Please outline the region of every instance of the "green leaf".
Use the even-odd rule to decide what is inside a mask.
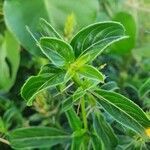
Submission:
[[[71,106],[78,100],[86,94],[86,90],[84,90],[80,87],[73,93],[74,94],[70,96],[66,99],[62,101],[62,110],[64,111],[68,111],[66,110],[70,109]]]
[[[68,142],[71,138],[71,136],[67,134],[63,131],[58,129],[47,127],[32,127],[28,128],[25,128],[17,129],[11,132],[10,131],[9,137],[11,145],[12,148],[17,149],[29,149],[40,148],[49,147],[49,148],[55,145],[62,143]]]
[[[66,82],[69,78],[70,79],[75,75],[79,68],[80,68],[87,63],[90,57],[87,55],[86,56],[84,55],[75,60],[75,62],[70,65],[67,71],[65,78]]]
[[[117,13],[114,17],[113,20],[116,21],[120,22],[124,26],[126,30],[125,33],[130,36],[128,37],[130,38],[124,39],[118,42],[113,44],[111,48],[112,48],[112,53],[115,53],[123,55],[124,54],[130,53],[135,46],[136,42],[136,40],[137,26],[135,20],[132,15],[127,12],[121,12]]]
[[[20,47],[14,36],[8,31],[5,31],[5,34],[3,38],[2,36],[2,44],[0,41],[0,92],[3,93],[8,92],[10,88],[11,88],[15,81],[17,72],[18,70],[20,59]]]
[[[108,21],[110,22],[101,22],[90,25],[84,28],[75,35],[71,42],[71,46],[73,47],[75,54],[76,57],[80,57],[79,56],[87,53],[90,54],[90,58],[89,60],[91,61],[97,57],[100,53],[110,45],[113,43],[125,38],[126,38],[124,35],[124,28],[120,23],[114,22]]]
[[[68,67],[68,69],[64,78],[64,79],[66,83],[75,75],[75,71],[72,70],[71,67]]]
[[[86,94],[86,90],[84,89],[81,88],[83,87],[79,87],[73,94],[72,96],[73,98],[73,102],[75,102]]]
[[[103,90],[97,90],[99,91],[95,91],[97,92],[105,98],[108,99],[117,106],[119,107],[130,115],[139,122],[140,122],[141,125],[145,127],[149,127],[150,125],[150,121],[147,117],[145,113],[140,107],[130,100],[122,95],[114,92],[111,92]]]
[[[95,134],[93,134],[92,136],[91,134],[92,147],[93,145],[93,150],[105,150],[104,144],[103,143],[101,139]]]
[[[146,43],[141,45],[137,48],[133,49],[133,52],[132,50],[133,54],[134,58],[135,57],[137,61],[140,61],[144,58],[148,59],[149,57],[150,59],[150,50],[149,52],[150,43]]]
[[[47,37],[55,37],[61,39],[63,38],[58,34],[60,33],[56,33],[58,32],[52,27],[50,23],[48,23],[45,19],[41,18],[40,21],[40,29],[41,27],[40,32],[42,35],[42,36]]]
[[[136,132],[144,135],[144,128],[150,127],[150,121],[146,116],[145,114],[139,106],[135,104],[130,100],[123,96],[119,94],[114,92],[110,92],[103,90],[96,90],[96,91],[92,93],[99,99],[97,99],[97,103],[99,103],[113,118],[125,126],[131,129]]]
[[[23,120],[21,113],[16,107],[12,105],[9,109],[8,107],[6,111],[5,109],[5,112],[3,116],[3,119],[6,125],[7,130],[8,129],[13,125],[13,121],[15,121],[16,125],[21,124],[22,124],[22,118]]]
[[[6,133],[7,131],[7,129],[4,121],[0,116],[0,133]]]
[[[98,3],[97,0],[93,0],[91,1],[87,0],[81,1],[71,0],[73,1],[67,0],[65,0],[57,2],[56,0],[49,0],[51,1],[45,0],[34,0],[30,1],[26,0],[25,1],[19,0],[5,0],[4,5],[4,13],[5,19],[7,26],[13,33],[17,38],[21,44],[26,49],[31,53],[35,55],[42,55],[40,49],[36,46],[35,42],[32,38],[27,31],[25,27],[26,25],[30,28],[33,33],[37,33],[39,30],[38,22],[39,24],[39,19],[42,18],[46,19],[47,21],[51,21],[52,25],[59,31],[63,31],[66,18],[71,12],[75,14],[76,19],[78,27],[80,28],[91,23],[96,20],[96,15],[98,7]],[[36,34],[37,36],[37,41],[41,36]],[[13,17],[10,16],[13,14]]]
[[[93,124],[95,132],[95,135],[96,133],[98,137],[103,141],[105,149],[109,150],[114,149],[116,148],[114,147],[116,147],[118,143],[117,138],[114,133],[112,129],[109,124],[108,124],[104,118],[101,114],[97,112],[98,113],[93,113]]]
[[[59,67],[66,66],[64,65],[69,64],[74,61],[74,54],[71,46],[64,41],[59,39],[46,37],[42,37],[44,38],[41,38],[40,42],[40,46],[43,53],[47,56],[49,60],[51,60],[53,64]]]
[[[139,92],[141,97],[145,96],[146,95],[150,92],[150,78],[148,79],[147,79],[145,83],[140,87]]]
[[[77,115],[73,107],[71,107],[67,112],[66,110],[66,115],[68,119],[68,121],[70,125],[70,126],[74,131],[78,130],[82,128],[82,123],[80,119]]]
[[[32,103],[35,97],[40,91],[39,89],[49,80],[53,78],[52,76],[48,75],[44,75],[46,74],[38,76],[33,76],[29,77],[23,86],[21,90],[21,96],[27,101],[28,105],[32,105]],[[42,92],[42,89],[41,90]]]
[[[118,89],[119,89],[119,88],[116,82],[112,81],[108,82],[101,86],[101,90],[102,89],[110,91],[114,91]]]
[[[78,73],[89,79],[95,80],[103,83],[105,78],[103,74],[100,72],[94,67],[90,65],[85,65],[81,67],[80,67],[78,71]]]
[[[23,98],[27,101],[27,105],[31,106],[36,95],[42,91],[52,87],[54,87],[62,83],[63,83],[65,74],[64,72],[59,72],[61,73],[53,74],[47,73],[38,75],[36,76],[32,76],[29,78],[28,78],[26,82],[23,86],[21,90],[21,94]]]
[[[94,88],[98,85],[100,81],[96,80],[93,80],[89,78],[90,79],[85,79],[82,83],[82,88],[87,91],[88,90]]]
[[[76,59],[75,64],[78,68],[82,67],[84,65],[88,62],[90,58],[90,54],[86,54],[88,55],[83,55]]]
[[[71,150],[86,150],[84,148],[84,146],[85,148],[84,143],[86,139],[86,131],[83,129],[79,129],[81,130],[76,130],[78,131],[73,132],[72,137]]]
[[[58,68],[52,64],[47,64],[43,66],[42,66],[40,71],[38,75],[45,74],[54,74],[62,72],[63,71],[59,68]]]
[[[70,109],[70,108],[73,104],[73,98],[74,97],[70,96],[69,97],[62,101],[62,111],[64,112]]]
[[[56,29],[60,29],[58,30],[63,31],[64,29],[64,22],[65,22],[68,15],[72,13],[75,15],[76,22],[77,26],[77,28],[80,28],[93,22],[95,22],[97,15],[96,16],[98,8],[98,1],[96,0],[88,1],[90,0],[83,0],[79,1],[75,0],[67,0],[59,1],[59,2],[55,0],[50,0],[52,1],[47,1],[49,2],[48,6],[48,10],[50,10],[50,15],[52,19],[53,22],[52,22]]]
[[[39,47],[37,47],[34,40],[27,31],[26,28],[27,25],[31,30],[34,34],[35,33],[38,31],[38,25],[37,27],[40,18],[44,18],[47,20],[49,20],[49,16],[47,12],[47,9],[45,4],[45,0],[40,1],[34,0],[30,1],[14,0],[6,0],[4,3],[4,11],[5,21],[8,28],[17,38],[23,47],[33,54],[36,55],[42,55],[41,51],[40,51]],[[10,15],[13,14],[13,17]],[[36,37],[39,38],[39,37],[40,36]],[[16,24],[17,22],[17,26]]]

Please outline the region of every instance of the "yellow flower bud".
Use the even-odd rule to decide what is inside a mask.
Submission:
[[[150,138],[150,128],[147,128],[145,131],[147,136],[149,136]]]

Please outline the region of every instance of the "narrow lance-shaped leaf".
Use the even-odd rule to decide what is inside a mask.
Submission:
[[[139,92],[141,97],[146,96],[144,95],[148,94],[149,91],[150,93],[150,78],[147,80],[146,81],[140,88]]]
[[[65,73],[62,71],[55,74],[54,72],[55,68],[51,69],[48,70],[52,72],[48,72],[44,73],[44,71],[45,67],[43,67],[39,74],[40,75],[35,76],[31,76],[30,79],[29,77],[23,86],[21,90],[21,94],[23,98],[27,101],[27,105],[32,105],[34,99],[37,94],[42,91],[47,89],[58,85],[62,83],[64,80]],[[58,71],[56,68],[56,73]]]
[[[94,113],[93,114],[93,126],[95,131],[95,135],[96,133],[98,137],[103,141],[105,148],[106,149],[108,150],[115,149],[115,147],[116,147],[118,143],[117,138],[114,133],[112,129],[109,124],[108,124],[104,118],[100,113],[96,112]]]
[[[104,81],[105,78],[103,74],[94,67],[90,65],[85,65],[81,67],[80,67],[78,71],[77,72],[87,78],[101,82],[105,82]]]
[[[85,130],[83,129],[79,129],[81,130],[75,130],[77,131],[73,132],[72,137],[71,150],[81,150],[85,148],[83,148],[84,146],[84,142],[86,134],[85,135]]]
[[[46,127],[31,127],[29,128],[24,128],[13,130],[15,131],[10,132],[9,136],[10,144],[11,142],[11,147],[15,149],[29,149],[40,148],[44,148],[48,147],[49,148],[57,144],[68,142],[71,140],[71,135],[69,135],[63,131],[58,129]]]
[[[47,64],[43,66],[42,66],[39,73],[38,74],[38,75],[45,74],[55,74],[59,73],[63,71],[62,69],[58,68],[52,64]]]
[[[105,91],[106,90],[97,90],[92,94],[94,95],[98,98],[97,101],[110,115],[119,122],[125,126],[133,130],[134,131],[144,135],[144,129],[150,126],[150,122],[148,118],[146,116],[144,112],[138,106],[128,99],[121,95],[117,93]]]
[[[132,116],[133,116],[133,118],[137,120],[139,122],[140,122],[141,125],[145,127],[150,127],[150,121],[147,117],[144,111],[136,104],[127,98],[120,94],[113,92],[111,92],[103,90],[98,90],[97,92],[103,96],[104,98],[109,99],[111,99],[109,100],[115,104],[115,105],[119,107],[123,110],[125,111]]]
[[[40,27],[41,31],[40,29],[42,36],[49,37],[55,37],[61,39],[63,38],[58,34],[60,33],[56,33],[58,32],[52,27],[50,23],[48,23],[45,19],[41,18],[40,19]]]
[[[84,28],[75,35],[71,42],[71,46],[72,46],[75,52],[75,56],[78,57],[81,55],[85,54],[90,53],[90,57],[89,61],[92,61],[96,57],[106,48],[113,43],[125,38],[127,38],[124,34],[125,29],[124,28],[120,23],[108,21],[109,22],[101,22],[90,25]]]
[[[74,131],[78,130],[82,128],[82,123],[80,119],[77,115],[73,107],[69,107],[71,108],[67,111],[66,110],[66,115],[69,122],[70,126]]]
[[[103,143],[101,139],[95,134],[93,134],[92,136],[91,134],[91,139],[93,150],[104,150],[105,148]]]
[[[40,45],[39,45],[42,51],[47,57],[48,59],[52,61],[52,63],[58,67],[62,67],[66,65],[67,64],[69,64],[74,61],[74,53],[72,47],[64,41],[59,39],[46,37],[42,37],[40,41]]]

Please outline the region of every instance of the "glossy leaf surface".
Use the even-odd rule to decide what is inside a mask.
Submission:
[[[59,39],[46,37],[42,37],[44,38],[41,38],[40,42],[40,46],[43,53],[47,56],[49,60],[51,60],[53,64],[59,67],[61,67],[74,61],[74,54],[71,46],[64,41]]]
[[[97,101],[100,105],[102,105],[105,110],[119,122],[129,128],[141,134],[144,134],[144,128],[150,126],[150,121],[146,116],[144,112],[138,106],[128,99],[121,95],[113,92],[109,92],[104,90],[98,90],[94,92],[94,95],[98,98]]]
[[[42,68],[39,74],[40,75],[35,76],[31,76],[30,79],[29,77],[23,86],[21,90],[21,94],[24,99],[26,100],[28,105],[32,105],[32,103],[36,95],[42,91],[52,87],[54,87],[62,83],[64,80],[65,73],[58,69],[54,67],[49,69],[50,70],[46,70],[46,72],[44,72],[44,70],[49,68],[46,68],[49,66],[46,66],[42,67]],[[58,73],[55,73],[56,72]]]
[[[94,115],[93,113],[93,124],[95,132],[99,138],[103,141],[105,149],[109,150],[114,149],[116,148],[114,147],[116,147],[118,143],[117,138],[114,133],[112,129],[108,123],[106,121],[103,116],[99,113],[95,113]]]
[[[77,57],[79,57],[81,55],[88,53],[89,56],[90,54],[90,61],[94,60],[100,53],[110,45],[115,42],[127,37],[124,37],[124,33],[125,29],[124,28],[120,23],[115,22],[111,22],[107,21],[109,22],[102,22],[93,24],[88,26],[84,28],[75,35],[71,42],[71,44],[74,50],[76,58]]]
[[[71,107],[67,112],[66,110],[66,115],[68,119],[68,121],[70,125],[70,126],[74,131],[77,130],[78,130],[82,128],[82,123],[79,117],[79,115],[78,117],[73,107]]]
[[[105,78],[103,74],[94,67],[89,65],[86,65],[82,66],[80,69],[79,67],[78,73],[82,75],[87,78],[101,82],[105,82],[104,81]]]
[[[61,39],[62,39],[62,38],[56,30],[52,27],[50,23],[48,23],[45,19],[41,18],[40,21],[40,34],[41,32],[42,36],[47,37],[55,37]]]

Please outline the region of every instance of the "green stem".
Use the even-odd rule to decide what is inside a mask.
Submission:
[[[88,128],[88,125],[86,115],[85,102],[85,100],[83,96],[81,99],[81,110],[82,116],[84,127],[87,131]],[[79,79],[79,75],[78,77],[76,73],[73,78],[73,80],[78,86],[82,86],[82,82],[80,78]]]
[[[78,86],[81,86],[82,88],[82,83],[78,75],[76,74],[75,74],[72,79],[73,79],[74,83]]]
[[[84,97],[82,97],[81,100],[81,108],[83,121],[84,127],[87,131],[88,128],[88,125],[86,115],[85,102]]]

